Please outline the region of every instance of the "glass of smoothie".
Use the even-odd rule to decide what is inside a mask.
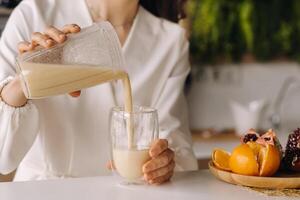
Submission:
[[[119,179],[121,184],[144,184],[142,168],[145,163],[150,160],[149,150],[154,140],[158,139],[159,132],[157,111],[155,109],[141,106],[133,106],[132,112],[129,113],[125,111],[124,107],[114,107],[111,112],[110,121],[111,147],[112,161],[112,169]]]

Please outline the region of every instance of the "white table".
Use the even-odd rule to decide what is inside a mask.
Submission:
[[[116,199],[129,200],[185,200],[238,200],[256,200],[271,199],[255,192],[249,191],[241,187],[228,184],[215,179],[207,170],[194,172],[177,173],[171,182],[160,186],[149,186],[145,185],[133,186],[121,186],[117,184],[115,178],[110,176],[102,177],[67,179],[44,181],[5,183],[0,183],[0,199],[3,200],[102,200],[112,200]],[[289,199],[287,198],[274,198],[277,199]]]

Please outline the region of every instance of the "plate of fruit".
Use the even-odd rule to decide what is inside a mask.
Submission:
[[[209,163],[209,168],[212,174],[217,178],[228,183],[245,186],[263,188],[275,189],[300,188],[300,129],[298,129],[289,135],[285,151],[283,151],[280,143],[274,131],[270,129],[265,134],[258,134],[254,129],[250,129],[241,139],[241,144],[233,149],[232,154],[221,149],[215,149],[212,153],[212,159]]]

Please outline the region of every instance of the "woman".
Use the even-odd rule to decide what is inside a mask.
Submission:
[[[0,46],[0,78],[1,82],[0,121],[0,173],[8,173],[19,167],[14,180],[34,180],[64,177],[74,177],[103,175],[108,171],[104,166],[108,159],[108,144],[107,140],[109,108],[114,107],[116,101],[120,103],[120,99],[115,99],[109,84],[104,84],[81,91],[74,92],[69,95],[61,95],[39,100],[27,100],[24,95],[15,69],[16,48],[18,44],[20,53],[34,49],[38,45],[46,48],[65,41],[68,34],[80,31],[80,27],[86,27],[97,21],[108,20],[114,27],[118,35],[128,67],[123,67],[129,74],[132,84],[134,104],[154,107],[158,109],[160,121],[160,139],[154,143],[149,152],[152,158],[143,167],[145,179],[150,183],[158,184],[169,180],[173,174],[173,170],[176,162],[175,170],[192,170],[197,169],[197,163],[193,155],[188,125],[186,105],[182,90],[186,76],[189,72],[188,55],[188,43],[184,35],[184,31],[178,25],[167,20],[177,21],[180,13],[179,7],[171,1],[135,0],[75,0],[71,1],[63,0],[23,0],[12,14],[2,35]],[[65,27],[60,30],[54,27]],[[166,19],[158,18],[157,16],[165,17]],[[74,23],[78,25],[64,25]],[[38,30],[46,32],[33,32]]]

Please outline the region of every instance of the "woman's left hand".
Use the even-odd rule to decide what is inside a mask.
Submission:
[[[159,139],[154,142],[149,151],[149,152],[151,159],[143,165],[143,169],[144,177],[147,182],[151,184],[161,184],[170,180],[170,179],[173,175],[175,166],[174,156],[174,152],[170,149],[168,147],[168,141],[165,139]]]

